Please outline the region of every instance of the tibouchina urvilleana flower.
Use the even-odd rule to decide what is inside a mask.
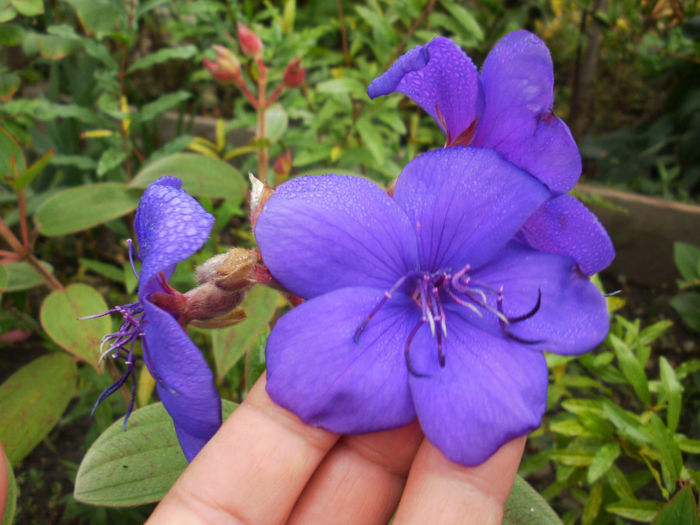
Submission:
[[[213,375],[202,355],[174,316],[151,301],[154,293],[170,294],[177,293],[166,284],[178,262],[186,259],[202,247],[209,235],[214,219],[201,205],[181,188],[182,182],[175,177],[162,177],[149,185],[140,201],[135,217],[135,230],[142,262],[137,302],[118,307],[106,313],[119,313],[125,318],[118,332],[105,336],[103,357],[109,355],[126,360],[126,370],[122,377],[101,394],[97,404],[116,391],[131,376],[134,380],[134,350],[137,340],[142,340],[143,357],[150,373],[155,378],[158,395],[172,418],[181,447],[188,461],[192,459],[221,425],[221,401],[213,382]]]
[[[565,123],[553,113],[553,70],[551,56],[545,44],[534,34],[521,30],[506,35],[490,52],[479,73],[469,57],[449,39],[438,36],[425,46],[418,46],[404,54],[390,69],[372,82],[368,88],[368,95],[373,98],[398,91],[410,97],[436,120],[446,135],[446,147],[458,145],[493,148],[517,166],[535,176],[551,190],[551,196],[525,223],[520,235],[525,242],[539,250],[568,255],[576,260],[584,274],[591,275],[608,266],[614,257],[614,249],[607,234],[593,214],[574,198],[565,194],[576,184],[581,172],[581,158],[576,144]]]
[[[546,406],[548,375],[543,350],[572,356],[592,349],[606,337],[609,323],[604,298],[569,256],[538,251],[520,241],[517,234],[534,211],[551,196],[546,186],[490,149],[458,146],[425,153],[404,167],[392,197],[367,179],[338,175],[299,177],[281,185],[265,204],[254,231],[265,263],[275,278],[291,292],[308,300],[281,317],[267,341],[268,391],[274,401],[296,413],[303,421],[339,433],[366,433],[405,425],[417,418],[426,436],[451,460],[466,465],[480,464],[509,439],[528,433],[539,425]]]

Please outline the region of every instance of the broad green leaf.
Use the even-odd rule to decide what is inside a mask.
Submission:
[[[97,368],[100,352],[101,337],[112,331],[109,315],[93,319],[79,320],[79,318],[104,312],[108,310],[104,300],[100,294],[90,286],[78,283],[70,285],[64,289],[54,291],[43,300],[40,313],[40,320],[43,328],[53,341],[70,353]]]
[[[60,60],[73,53],[81,45],[76,40],[55,35],[47,34],[35,34],[34,36],[38,50],[42,57],[51,60]]]
[[[43,0],[11,0],[11,3],[16,10],[21,14],[25,16],[36,16],[44,13],[44,9]]]
[[[9,292],[19,291],[33,288],[44,284],[44,281],[38,272],[27,261],[20,261],[18,262],[12,262],[4,265],[7,275],[7,281],[4,291]],[[42,261],[41,263],[49,272],[53,272],[53,267],[48,263]]]
[[[16,17],[18,13],[16,9],[11,5],[5,5],[5,7],[0,7],[0,23],[4,23],[10,21]]]
[[[256,338],[246,355],[245,364],[245,387],[246,391],[250,390],[265,370],[266,366],[265,354],[266,344],[270,331],[268,326],[264,326],[263,329]]]
[[[587,480],[589,484],[593,484],[610,469],[621,452],[619,444],[616,442],[612,442],[604,445],[596,452],[590,465],[587,472]]]
[[[700,279],[700,270],[698,265],[700,264],[700,248],[689,243],[677,242],[674,245],[674,261],[680,273],[686,281],[691,282],[696,279]]]
[[[512,488],[505,505],[505,512],[503,518],[503,525],[561,525],[562,523],[556,514],[540,494],[531,487],[519,474],[515,479]]]
[[[2,24],[0,27],[0,45],[11,47],[17,46],[21,44],[26,34],[25,29],[19,25],[15,24]]]
[[[700,331],[700,293],[692,292],[684,292],[673,297],[670,301],[671,306],[676,310],[686,324],[693,330]]]
[[[349,78],[341,78],[339,79],[333,79],[319,83],[316,87],[319,93],[332,94],[360,94],[365,92],[365,86],[357,80]]]
[[[272,318],[276,309],[280,297],[277,292],[269,288],[261,286],[255,286],[247,295],[241,306],[245,310],[247,318],[241,323],[222,329],[217,330],[212,333],[212,346],[218,381],[222,380],[229,371],[251,348],[256,339],[261,333]]]
[[[67,354],[57,352],[35,359],[10,376],[0,387],[0,413],[4,422],[0,427],[0,440],[12,465],[17,465],[51,430],[59,420],[75,390],[77,373],[74,361]]]
[[[649,500],[642,500],[633,499],[629,500],[623,500],[614,503],[608,504],[605,508],[608,512],[624,518],[647,523],[651,522],[657,514],[662,506],[661,502]]]
[[[607,474],[606,479],[617,496],[621,499],[634,499],[634,492],[627,478],[618,467],[613,464]]]
[[[90,33],[95,35],[99,39],[115,30],[120,17],[126,14],[124,6],[119,1],[103,0],[66,0],[75,9],[83,27]]]
[[[550,424],[550,430],[558,434],[569,436],[578,436],[583,434],[586,432],[584,428],[576,418],[563,419],[565,420],[552,421]]]
[[[645,406],[649,406],[651,402],[651,398],[648,386],[648,380],[642,366],[633,352],[623,341],[613,334],[609,334],[609,339],[615,351],[620,368],[623,373],[632,386],[639,399],[643,402]]]
[[[164,94],[154,101],[143,106],[138,112],[133,115],[133,125],[141,123],[149,122],[160,116],[166,112],[174,109],[183,102],[191,98],[192,94],[187,91],[181,90],[176,92]]]
[[[120,166],[126,158],[126,152],[122,149],[109,148],[103,152],[98,162],[96,171],[97,177],[102,177],[112,170]]]
[[[132,63],[126,72],[131,73],[140,70],[149,68],[153,66],[173,59],[182,60],[187,60],[192,58],[198,54],[198,50],[195,46],[190,44],[190,45],[161,49],[154,53],[148,54]]]
[[[379,130],[368,118],[360,117],[356,123],[356,128],[362,140],[363,144],[370,152],[376,163],[381,163],[385,160],[386,152],[383,143],[383,139]]]
[[[53,158],[52,164],[56,166],[69,166],[84,170],[95,170],[97,165],[96,161],[90,157],[81,155],[62,155],[56,154]]]
[[[57,236],[84,230],[127,214],[136,208],[141,192],[131,191],[123,184],[110,182],[105,182],[72,188],[61,191],[45,201],[37,210],[34,217],[36,225],[41,233],[48,236]]]
[[[700,454],[700,440],[692,439],[689,438],[680,434],[676,434],[675,439],[678,444],[679,448],[683,451],[692,454]]]
[[[267,109],[265,113],[265,124],[266,136],[270,142],[272,144],[276,143],[283,135],[287,129],[288,125],[288,116],[281,104],[277,103]]]
[[[663,508],[655,518],[653,522],[654,525],[698,525],[700,521],[698,517],[698,508],[692,490],[690,486],[685,486]]]
[[[9,460],[4,453],[0,453],[0,462],[4,462],[7,468],[8,480],[4,514],[0,518],[0,525],[12,525],[14,522],[14,517],[16,512],[18,495],[19,493],[17,484],[11,464]]]
[[[178,153],[157,160],[146,165],[129,184],[129,188],[144,188],[159,177],[169,175],[179,178],[183,181],[183,188],[192,195],[227,199],[236,202],[241,202],[246,192],[246,185],[239,171],[224,161],[194,154]]]
[[[682,394],[682,388],[673,368],[662,355],[659,359],[660,374],[667,401],[667,423],[669,431],[673,433],[677,429],[680,417]]]
[[[112,424],[91,446],[79,467],[74,488],[74,496],[76,500],[93,505],[117,507],[131,506],[154,502],[160,500],[187,466],[187,462],[180,448],[171,418],[161,403],[155,403],[134,411],[129,417],[127,431],[123,426],[123,418]],[[222,400],[222,417],[227,418],[237,405],[231,401]]]

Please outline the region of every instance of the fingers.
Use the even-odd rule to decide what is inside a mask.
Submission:
[[[220,430],[193,461],[159,505],[149,520],[150,524],[248,523],[263,524],[284,522],[299,496],[319,464],[338,439],[337,435],[306,425],[290,412],[276,405],[265,392],[265,375],[255,385],[245,400],[225,422]]]
[[[464,467],[451,462],[444,457],[441,452],[426,440],[422,443],[411,468],[405,490],[393,523],[397,525],[430,523],[439,524],[461,523],[475,525],[496,525],[502,522],[503,510],[521,459],[526,438],[523,436],[503,445],[487,462],[475,467]]]
[[[342,438],[329,454],[315,473],[292,512],[289,523],[293,524],[316,523],[387,523],[395,509],[404,487],[407,474],[423,436],[419,425],[415,422],[405,427],[388,431]]]

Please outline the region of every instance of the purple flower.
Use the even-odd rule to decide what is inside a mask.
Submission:
[[[515,165],[535,176],[551,190],[551,197],[525,224],[521,235],[530,246],[539,250],[572,256],[586,275],[591,275],[608,266],[615,254],[611,241],[595,216],[574,198],[564,194],[576,185],[581,172],[581,158],[575,142],[566,124],[553,113],[553,70],[551,56],[545,44],[534,34],[521,30],[506,35],[490,52],[479,73],[469,57],[449,39],[438,36],[425,46],[418,46],[406,53],[386,72],[372,82],[367,91],[371,98],[399,91],[410,97],[436,120],[446,134],[446,146],[469,145],[494,149]]]
[[[106,313],[118,312],[125,318],[119,331],[104,337],[102,346],[109,345],[102,355],[125,359],[127,368],[123,376],[101,394],[97,404],[117,390],[131,375],[134,388],[134,346],[141,338],[144,360],[151,374],[155,378],[158,395],[172,418],[181,447],[190,462],[221,425],[221,401],[213,382],[213,375],[202,355],[173,315],[149,300],[154,292],[169,294],[175,292],[166,284],[177,264],[199,250],[208,237],[215,219],[181,188],[182,182],[175,177],[162,177],[149,185],[140,201],[136,214],[135,227],[142,263],[138,293],[138,302],[118,307]],[[127,418],[133,407],[133,400],[127,412]]]
[[[306,422],[339,433],[365,433],[397,427],[418,419],[426,436],[451,460],[468,465],[480,464],[504,443],[537,427],[545,410],[548,376],[543,350],[572,355],[590,350],[602,341],[609,328],[604,298],[582,273],[571,257],[534,250],[517,237],[524,223],[551,195],[543,184],[490,149],[459,147],[428,152],[409,163],[400,175],[392,199],[386,192],[366,179],[337,175],[299,177],[281,185],[264,206],[254,230],[263,258],[274,277],[291,292],[308,300],[280,318],[267,343],[268,391],[274,401],[298,414]]]

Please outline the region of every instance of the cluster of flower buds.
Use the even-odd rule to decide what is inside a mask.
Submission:
[[[257,67],[258,89],[257,97],[248,86],[241,72],[241,63],[233,52],[224,46],[216,45],[212,47],[216,52],[216,60],[211,60],[205,57],[203,63],[207,70],[218,80],[224,83],[234,83],[255,109],[265,109],[277,99],[284,88],[294,88],[303,85],[305,78],[305,69],[301,64],[301,59],[297,58],[290,60],[285,69],[282,80],[269,97],[264,92],[267,79],[267,67],[263,61],[264,46],[259,36],[244,24],[239,23],[237,27],[239,45],[243,55],[253,58]]]

